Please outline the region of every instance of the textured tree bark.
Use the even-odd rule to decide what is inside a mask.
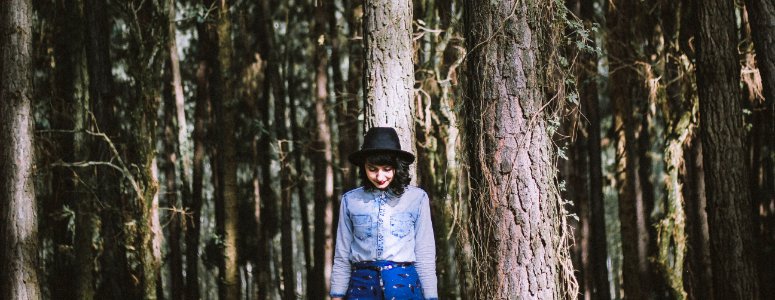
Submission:
[[[223,213],[222,223],[219,229],[223,234],[222,263],[219,273],[221,295],[224,299],[235,300],[240,298],[240,284],[237,243],[238,229],[237,167],[235,125],[237,100],[234,94],[234,75],[232,63],[233,55],[233,47],[231,35],[230,1],[218,1],[217,21],[218,57],[219,69],[215,89],[215,96],[221,99],[214,99],[214,104],[219,142],[217,147],[219,182],[222,197]]]
[[[758,299],[759,295],[755,240],[753,230],[748,168],[743,147],[743,129],[740,90],[740,67],[737,60],[737,42],[733,2],[713,0],[709,1],[697,1],[698,39],[697,74],[701,131],[707,200],[707,206],[714,291],[716,299]]]
[[[548,7],[533,1],[509,1],[482,3],[478,1],[466,1],[464,9],[470,80],[464,110],[466,134],[471,181],[471,217],[464,221],[470,224],[474,257],[474,278],[475,294],[465,296],[471,299],[545,299],[574,298],[577,291],[571,290],[566,282],[572,274],[568,274],[569,259],[562,236],[565,228],[558,191],[555,183],[554,148],[548,132],[547,113],[542,107],[549,99],[542,88],[546,83],[544,65],[547,59],[542,56],[550,33],[548,28],[551,12]]]
[[[128,164],[137,167],[132,171],[124,170],[124,177],[132,182],[132,187],[128,192],[125,210],[129,220],[124,226],[124,242],[129,251],[129,265],[133,276],[139,279],[138,290],[138,298],[153,299],[157,298],[161,261],[161,243],[162,235],[158,212],[158,174],[155,151],[157,138],[156,134],[157,114],[161,96],[160,88],[161,76],[167,56],[163,49],[161,55],[156,55],[157,48],[167,45],[167,30],[162,29],[168,26],[167,12],[163,4],[159,5],[145,1],[128,2],[121,12],[129,25],[130,40],[128,50],[128,75],[135,80],[132,87],[136,92],[135,97],[131,97],[128,102],[130,109],[128,114],[130,127],[123,134],[127,135],[126,154]]]
[[[32,108],[33,81],[32,64],[32,29],[33,17],[31,0],[11,0],[0,7],[0,36],[4,42],[0,49],[0,120],[0,139],[4,144],[0,150],[0,237],[3,247],[0,257],[0,267],[3,271],[0,277],[0,297],[6,299],[41,299],[41,294],[38,277],[38,247],[37,208],[33,181],[34,171],[34,122]]]
[[[412,39],[412,1],[368,0],[364,2],[364,15],[363,19],[364,29],[364,93],[365,129],[373,127],[394,127],[398,133],[402,149],[416,154],[414,122],[414,106],[413,97],[414,73]],[[409,167],[413,185],[416,181],[416,170],[414,164]]]
[[[621,225],[621,233],[623,260],[624,294],[630,299],[643,299],[650,294],[650,282],[647,255],[648,234],[646,230],[646,218],[643,206],[639,175],[638,145],[635,133],[637,129],[633,108],[646,100],[646,89],[638,75],[635,64],[638,52],[632,39],[639,36],[636,31],[638,4],[634,1],[614,1],[610,5],[606,20],[609,31],[608,49],[610,74],[609,79],[610,96],[613,104],[616,151],[616,183],[619,199],[619,217]]]

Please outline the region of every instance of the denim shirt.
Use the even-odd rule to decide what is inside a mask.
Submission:
[[[389,191],[380,191],[368,192],[362,187],[349,191],[342,196],[331,280],[330,296],[335,297],[343,297],[346,293],[349,283],[351,271],[351,263],[363,261],[386,260],[400,262],[414,262],[422,285],[424,297],[431,299],[437,298],[437,282],[435,260],[435,242],[431,219],[428,195],[420,188],[408,186],[400,197]]]

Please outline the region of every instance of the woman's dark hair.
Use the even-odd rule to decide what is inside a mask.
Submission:
[[[394,175],[392,180],[388,187],[391,192],[399,196],[403,194],[406,188],[409,184],[411,180],[411,176],[409,172],[409,167],[410,163],[401,159],[393,153],[387,152],[379,152],[370,155],[365,158],[364,163],[359,166],[361,182],[365,190],[370,191],[374,191],[377,189],[368,178],[365,168],[366,163],[382,166],[388,165],[394,167]]]

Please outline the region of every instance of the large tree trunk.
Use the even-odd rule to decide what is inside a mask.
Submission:
[[[637,125],[633,108],[646,101],[646,89],[638,75],[636,62],[638,56],[633,39],[639,36],[636,32],[637,15],[639,6],[637,2],[619,0],[610,3],[606,21],[609,32],[608,49],[610,69],[609,84],[611,100],[613,104],[616,151],[616,182],[619,200],[619,217],[621,224],[621,235],[623,258],[624,293],[628,299],[646,299],[650,293],[649,263],[647,257],[648,232],[646,226],[646,218],[639,176],[638,144],[636,138]]]
[[[478,1],[465,1],[465,23],[469,53],[470,83],[464,110],[471,180],[471,218],[464,221],[469,223],[475,256],[475,283],[475,295],[465,295],[472,299],[509,299],[532,298],[546,299],[573,298],[578,291],[569,289],[565,280],[572,277],[569,257],[564,239],[565,222],[555,181],[554,150],[546,119],[548,114],[542,107],[550,99],[540,87],[557,84],[547,80],[541,67],[547,60],[542,56],[543,50],[553,46],[545,44],[551,32],[545,31],[552,13],[547,7],[535,2],[506,1],[482,4]]]
[[[759,294],[752,218],[750,190],[748,183],[748,170],[743,147],[743,129],[740,91],[739,87],[740,69],[737,59],[737,42],[733,2],[721,0],[697,1],[697,18],[699,22],[697,71],[701,132],[707,196],[707,206],[714,291],[716,299],[759,299]]]
[[[0,297],[7,299],[40,299],[41,293],[38,278],[38,245],[37,208],[33,181],[34,167],[33,129],[34,125],[31,96],[33,91],[32,54],[32,5],[30,0],[11,0],[0,7],[0,36],[4,42],[0,49],[0,120],[0,138],[4,145],[0,147],[0,237],[3,247],[0,257],[0,267],[3,271],[0,277]]]
[[[313,298],[325,298],[329,289],[331,269],[333,262],[333,194],[334,190],[333,155],[327,105],[329,95],[328,88],[328,64],[326,44],[318,44],[314,55],[315,77],[315,91],[314,118],[316,126],[315,131],[315,140],[311,149],[314,153],[314,186],[315,208],[314,220],[315,224],[314,253],[314,275],[310,284],[316,294],[307,295]],[[326,5],[319,5],[315,11],[315,36],[325,36],[327,19],[326,9],[333,8]]]
[[[366,0],[364,4],[364,15],[363,19],[364,29],[364,88],[365,128],[378,127],[394,127],[398,134],[402,149],[416,154],[414,122],[414,107],[413,96],[414,74],[412,39],[412,1]],[[416,181],[415,163],[409,167],[413,185]]]

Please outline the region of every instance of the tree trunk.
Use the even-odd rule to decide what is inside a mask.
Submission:
[[[657,101],[666,120],[666,127],[664,157],[666,175],[665,179],[666,196],[661,209],[664,213],[656,227],[657,231],[657,253],[655,260],[672,298],[683,299],[696,296],[709,290],[710,286],[702,286],[700,281],[695,280],[707,274],[704,270],[697,269],[694,263],[698,261],[702,250],[694,241],[701,241],[702,237],[697,229],[700,221],[697,206],[702,200],[696,190],[698,184],[695,169],[700,168],[693,159],[699,141],[695,138],[697,134],[697,99],[694,91],[695,79],[692,73],[688,72],[692,65],[689,59],[692,49],[683,47],[684,43],[695,36],[694,26],[690,23],[682,20],[691,15],[692,5],[687,2],[664,2],[661,8],[661,19],[662,35],[667,45],[660,55],[661,64],[664,68],[662,76],[665,87],[664,99]],[[707,299],[707,294],[698,299]]]
[[[697,1],[697,18],[699,22],[697,72],[701,131],[707,198],[707,206],[714,291],[716,299],[758,299],[759,295],[754,232],[752,223],[751,202],[746,159],[744,155],[741,101],[739,85],[740,69],[737,59],[737,43],[733,2],[718,0],[706,1]]]
[[[124,177],[131,182],[125,210],[130,219],[124,229],[124,242],[130,252],[129,261],[132,271],[132,276],[139,278],[138,292],[140,297],[147,299],[156,299],[161,262],[161,241],[162,235],[158,212],[158,188],[155,151],[156,145],[156,118],[161,96],[160,89],[161,75],[167,55],[156,55],[157,49],[167,44],[167,31],[158,29],[168,27],[167,12],[163,7],[143,0],[136,2],[130,2],[121,12],[128,25],[130,37],[128,51],[129,59],[127,72],[133,80],[132,88],[135,93],[129,100],[129,121],[131,125],[125,133],[128,138],[126,151],[128,164],[133,166],[134,171],[124,168]]]
[[[275,158],[271,141],[275,140],[274,131],[268,130],[259,139],[258,148],[263,156],[271,159],[265,159],[261,166],[262,181],[260,187],[261,200],[260,225],[258,274],[257,278],[258,288],[258,296],[260,300],[268,299],[275,294],[279,285],[274,284],[277,280],[272,279],[275,275],[272,271],[272,264],[273,240],[279,231],[279,220],[277,202],[278,197],[274,188],[277,175],[271,169],[271,163]],[[284,92],[281,81],[279,69],[280,57],[275,48],[273,40],[275,36],[271,11],[271,4],[269,0],[264,0],[259,3],[260,11],[253,25],[257,34],[261,38],[257,39],[257,49],[263,59],[267,59],[266,74],[263,89],[263,98],[260,102],[259,109],[262,113],[262,122],[266,129],[276,124],[273,120],[273,115],[271,109],[271,98],[281,99],[285,96],[277,97]]]
[[[222,257],[223,261],[219,273],[221,296],[227,300],[235,300],[240,298],[240,282],[238,260],[237,238],[238,234],[238,208],[235,121],[237,100],[234,96],[234,73],[232,69],[233,47],[231,36],[230,1],[219,1],[217,17],[218,59],[219,64],[218,77],[215,87],[215,95],[221,99],[214,99],[214,104],[219,142],[217,147],[219,182],[223,211],[222,223],[219,230],[223,234]]]
[[[84,109],[83,111],[84,92],[81,87],[85,85],[83,44],[84,40],[81,7],[83,1],[56,1],[54,21],[52,25],[54,33],[54,54],[55,97],[51,120],[52,129],[63,130],[77,130],[73,135],[65,134],[58,135],[56,140],[61,159],[65,161],[85,161],[89,158],[83,150],[87,144],[83,139]],[[53,261],[48,278],[48,287],[51,299],[76,299],[76,290],[77,276],[73,276],[73,270],[80,266],[73,259],[80,254],[74,251],[74,234],[67,225],[74,220],[69,217],[62,218],[50,218],[47,224],[41,226],[49,228],[53,242]],[[52,172],[53,198],[49,206],[53,206],[49,213],[62,213],[65,209],[72,210],[80,202],[91,201],[91,195],[85,191],[77,177],[88,178],[87,171],[80,169],[55,168]],[[86,263],[86,267],[94,265]],[[78,218],[77,213],[73,218]]]
[[[176,107],[171,74],[171,59],[167,64],[167,69],[165,73],[164,79],[165,84],[163,88],[164,108],[164,123],[163,160],[160,167],[164,171],[165,189],[163,193],[165,202],[165,207],[168,207],[166,221],[168,233],[167,244],[169,248],[168,257],[170,292],[170,298],[174,300],[183,300],[185,295],[183,272],[183,257],[181,246],[181,219],[186,216],[176,210],[181,207],[178,202],[178,193],[176,167],[179,160],[177,153],[177,132],[175,124],[176,111]]]
[[[348,82],[346,92],[337,98],[337,123],[339,127],[339,140],[338,147],[340,160],[338,164],[342,169],[341,193],[356,187],[357,167],[352,165],[346,157],[357,150],[361,135],[358,124],[358,117],[361,113],[361,102],[358,98],[358,93],[363,87],[362,73],[363,69],[363,26],[362,22],[363,0],[349,0],[347,14],[348,26],[350,30],[349,42],[348,71]],[[334,208],[334,214],[338,214],[338,209]],[[338,220],[337,216],[334,221]]]
[[[167,0],[168,36],[169,67],[170,85],[174,99],[174,103],[169,102],[165,103],[165,116],[168,122],[169,130],[175,130],[177,140],[174,136],[166,136],[168,147],[168,157],[172,160],[177,159],[180,163],[174,164],[168,173],[174,174],[176,165],[181,166],[177,176],[181,181],[180,195],[183,197],[181,202],[167,203],[183,210],[183,214],[174,209],[169,226],[170,240],[168,244],[170,249],[171,298],[175,300],[184,299],[186,292],[183,274],[183,255],[181,245],[181,238],[183,227],[186,223],[186,212],[187,203],[181,203],[190,201],[191,195],[188,177],[191,171],[188,156],[184,155],[187,151],[188,140],[186,132],[185,101],[179,63],[178,50],[176,40],[176,0]],[[172,122],[173,118],[176,122]]]
[[[414,83],[414,75],[412,39],[412,1],[366,0],[364,4],[364,16],[363,20],[364,28],[364,87],[365,129],[373,127],[394,127],[398,134],[402,148],[412,153],[417,153],[415,144],[413,87]],[[416,181],[416,171],[414,163],[410,167],[410,173],[413,185]]]
[[[314,220],[315,224],[314,253],[314,270],[313,281],[309,283],[315,293],[307,296],[320,299],[325,298],[329,289],[331,269],[333,262],[333,194],[334,185],[333,162],[333,155],[327,105],[329,95],[328,88],[328,62],[326,44],[317,44],[313,63],[315,67],[315,89],[314,120],[316,125],[315,132],[315,140],[312,147],[314,162],[314,181],[315,213]],[[331,9],[326,5],[319,5],[315,10],[315,24],[314,28],[315,36],[325,36],[327,20],[326,9]]]
[[[746,8],[750,24],[756,55],[756,66],[760,73],[764,99],[760,101],[756,100],[752,104],[752,120],[753,126],[750,136],[752,142],[749,147],[752,154],[751,180],[755,213],[759,214],[757,230],[761,234],[759,259],[760,283],[762,295],[775,295],[775,287],[771,284],[775,279],[775,263],[771,258],[775,252],[775,187],[775,139],[771,138],[775,135],[775,21],[775,2],[763,0],[745,0]]]
[[[463,113],[465,123],[472,192],[470,203],[472,214],[468,220],[475,258],[474,283],[476,294],[464,297],[474,299],[509,299],[532,298],[547,299],[574,298],[577,293],[566,280],[572,280],[570,261],[563,233],[566,228],[558,191],[555,183],[554,148],[548,132],[547,115],[542,106],[550,99],[540,87],[556,84],[543,77],[548,71],[540,69],[548,59],[542,55],[552,44],[545,44],[552,32],[545,31],[552,13],[549,8],[536,2],[522,2],[508,1],[482,4],[477,1],[465,1],[465,29],[471,79]]]
[[[3,271],[0,277],[0,297],[7,299],[41,299],[41,293],[38,278],[38,244],[37,209],[33,179],[34,171],[34,125],[31,96],[33,92],[32,43],[32,29],[33,17],[31,0],[13,0],[0,7],[0,35],[4,41],[0,49],[0,117],[0,140],[4,141],[0,151],[0,240],[4,246],[0,253],[0,267]]]
[[[127,268],[125,250],[117,233],[126,221],[120,213],[122,204],[119,188],[115,183],[120,180],[120,174],[114,170],[96,169],[91,172],[89,184],[94,185],[102,203],[110,203],[106,209],[98,210],[96,200],[79,201],[76,207],[76,227],[75,246],[77,269],[76,297],[80,299],[131,297],[138,298],[129,286],[130,282],[129,272]],[[111,70],[109,29],[111,25],[106,0],[84,0],[84,9],[86,40],[85,46],[89,87],[88,106],[84,107],[94,115],[83,115],[90,130],[103,133],[117,143],[121,138],[116,130],[115,99],[113,95],[113,80]],[[104,140],[90,136],[91,146],[88,152],[91,161],[109,161],[113,156]],[[99,232],[103,239],[102,251],[100,255],[101,275],[94,274],[96,268],[95,261],[96,253],[93,241]]]
[[[706,300],[714,300],[709,238],[708,225],[708,216],[706,210],[706,202],[701,139],[697,136],[694,136],[690,145],[690,153],[685,161],[686,171],[686,184],[684,184],[687,222],[686,231],[689,246],[686,253],[687,261],[685,285],[689,299]]]
[[[324,292],[321,287],[316,286],[313,258],[313,235],[310,231],[308,188],[305,169],[304,165],[310,163],[309,159],[305,160],[305,157],[309,157],[309,147],[307,143],[312,138],[306,127],[313,122],[303,122],[303,124],[299,124],[299,106],[306,102],[306,98],[301,96],[309,91],[299,88],[289,90],[289,99],[298,99],[296,100],[290,100],[289,107],[290,112],[291,132],[294,141],[293,158],[296,175],[294,179],[295,190],[299,201],[300,218],[303,246],[304,259],[301,263],[305,269],[306,275],[305,279],[307,284],[306,294],[311,298],[318,292]],[[296,62],[292,59],[296,56],[292,55],[287,64],[289,72],[288,86],[298,86],[300,81],[296,72]],[[301,107],[302,110],[308,110],[308,107]],[[322,293],[320,297],[324,297]]]
[[[589,180],[589,246],[589,269],[584,270],[590,273],[591,282],[589,295],[593,299],[611,299],[608,277],[607,258],[607,242],[605,222],[605,210],[603,194],[603,184],[600,112],[598,94],[597,72],[598,60],[596,56],[585,52],[579,59],[583,69],[579,76],[580,88],[580,98],[582,113],[588,119],[589,123],[587,128],[588,136],[587,148]],[[580,0],[580,14],[582,19],[588,26],[597,21],[594,10],[594,0]]]
[[[200,300],[199,281],[199,244],[202,222],[201,222],[204,186],[204,162],[206,154],[206,148],[205,141],[207,137],[207,131],[211,107],[211,81],[216,53],[214,51],[215,47],[212,32],[204,23],[197,23],[197,30],[198,38],[197,45],[199,50],[198,55],[198,66],[196,74],[196,106],[194,118],[195,122],[193,135],[194,143],[194,154],[192,164],[192,196],[190,200],[184,199],[186,210],[192,214],[186,228],[186,300]]]
[[[286,120],[287,114],[287,101],[283,87],[284,83],[283,78],[276,78],[273,87],[275,91],[275,130],[277,134],[277,148],[279,152],[280,162],[280,183],[281,217],[280,227],[281,233],[282,279],[283,287],[281,295],[283,299],[295,299],[296,291],[296,281],[294,263],[294,256],[292,204],[292,197],[290,161],[290,137],[288,136]]]
[[[635,63],[638,58],[638,50],[634,46],[632,39],[639,36],[636,32],[637,14],[640,6],[634,1],[620,1],[611,2],[606,21],[609,32],[608,48],[610,73],[609,80],[610,94],[614,112],[614,129],[616,133],[616,182],[619,200],[619,217],[621,224],[621,235],[623,258],[624,293],[628,299],[646,299],[650,293],[649,264],[647,257],[648,234],[646,230],[646,219],[640,187],[636,134],[637,126],[633,108],[646,101],[646,89],[639,78]]]

